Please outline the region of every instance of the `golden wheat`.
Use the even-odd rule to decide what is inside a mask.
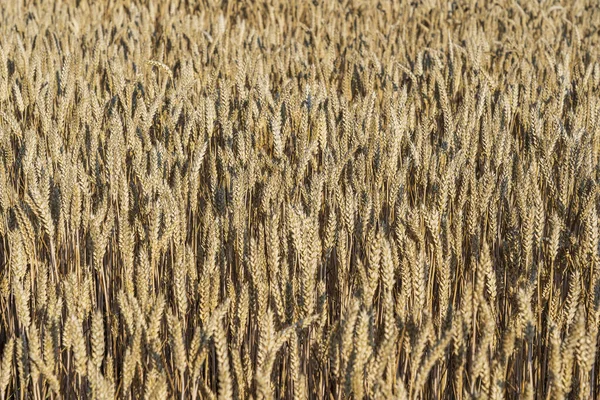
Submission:
[[[329,1],[109,0],[63,0],[52,2],[17,0],[0,5],[0,399],[16,398],[413,399],[522,398],[559,399],[600,397],[599,323],[600,319],[600,61],[600,7],[593,1],[522,0]]]

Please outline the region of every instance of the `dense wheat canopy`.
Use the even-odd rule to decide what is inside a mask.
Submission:
[[[0,3],[0,399],[90,398],[95,399],[504,399],[590,399],[599,397],[600,251],[598,219],[600,200],[600,8],[595,0],[454,0],[389,1],[353,0],[160,1],[9,0]]]

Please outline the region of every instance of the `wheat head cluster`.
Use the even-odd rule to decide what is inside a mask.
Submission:
[[[596,0],[417,0],[250,0],[238,1],[204,0],[13,0],[0,3],[0,399],[408,399],[592,399],[600,397],[599,325],[600,321],[600,250],[598,216],[600,207],[600,9]]]

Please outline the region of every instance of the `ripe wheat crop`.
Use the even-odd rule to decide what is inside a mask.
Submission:
[[[594,399],[600,397],[600,361],[598,335],[600,320],[600,7],[596,0],[420,0],[291,0],[197,1],[189,0],[13,0],[0,3],[0,399],[126,399]]]

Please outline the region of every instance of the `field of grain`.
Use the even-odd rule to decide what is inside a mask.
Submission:
[[[591,399],[600,397],[600,361],[598,335],[600,319],[600,8],[596,0],[415,0],[291,0],[146,0],[9,0],[0,2],[0,399],[415,399]]]

